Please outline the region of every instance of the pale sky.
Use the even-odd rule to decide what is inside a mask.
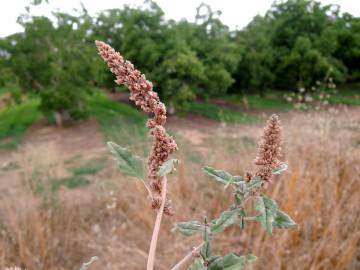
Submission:
[[[209,4],[213,10],[222,10],[221,20],[232,29],[241,28],[247,25],[255,15],[259,14],[264,15],[271,5],[274,0],[155,0],[164,11],[166,19],[172,19],[179,20],[185,18],[193,22],[196,12],[196,8],[203,2]],[[0,0],[6,2],[1,5],[0,14],[0,38],[16,32],[22,31],[22,27],[16,23],[17,16],[25,11],[25,7],[31,0]],[[143,0],[82,0],[82,2],[88,10],[91,15],[96,15],[96,13],[102,10],[112,8],[120,8],[125,4],[130,4],[139,5],[143,3]],[[38,7],[32,8],[32,13],[38,15],[49,15],[51,10],[58,9],[63,11],[71,12],[74,8],[80,8],[80,0],[49,0],[50,4],[44,4]],[[355,16],[360,16],[360,0],[319,0],[323,4],[335,4],[340,5],[343,12],[348,12]]]

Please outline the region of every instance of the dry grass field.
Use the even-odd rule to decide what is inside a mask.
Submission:
[[[0,175],[0,267],[15,265],[32,270],[74,270],[80,268],[81,263],[96,255],[100,259],[90,268],[106,270],[123,269],[137,270],[144,269],[154,216],[142,185],[120,173],[105,146],[96,126],[91,124],[90,128],[81,126],[72,133],[65,132],[55,138],[50,136],[45,140],[33,140],[30,133],[24,143],[16,152],[4,154],[0,157],[2,164]],[[230,228],[215,241],[218,254],[233,250],[241,254],[250,253],[257,255],[259,259],[246,269],[302,269],[306,270],[335,269],[360,270],[360,109],[343,109],[339,113],[317,112],[302,113],[294,112],[280,114],[284,128],[284,158],[289,164],[289,171],[274,181],[268,191],[285,211],[291,215],[299,225],[297,229],[275,231],[273,236],[266,235],[257,223],[249,224],[242,233],[238,227]],[[196,237],[186,238],[171,230],[175,222],[205,216],[214,217],[229,204],[229,193],[202,173],[201,167],[205,165],[227,170],[234,174],[243,174],[251,165],[256,152],[256,144],[261,135],[263,125],[226,125],[202,119],[172,117],[169,122],[169,129],[177,139],[180,149],[176,155],[181,161],[177,172],[170,176],[169,184],[176,215],[165,219],[159,241],[156,269],[166,270],[201,241]],[[39,135],[56,133],[39,127],[34,132]],[[127,146],[127,141],[116,141],[121,145]],[[144,146],[141,140],[135,147]]]

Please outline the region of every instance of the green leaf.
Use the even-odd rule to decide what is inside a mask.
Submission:
[[[273,222],[273,227],[276,228],[284,229],[287,228],[293,228],[297,226],[297,225],[295,222],[289,215],[282,211],[278,210],[277,210],[276,214],[275,219]]]
[[[236,205],[236,206],[240,206],[244,198],[244,194],[242,192],[236,191],[234,194],[234,201]]]
[[[190,236],[197,232],[202,230],[203,229],[203,225],[198,221],[189,221],[185,222],[182,222],[176,223],[175,228],[176,229],[180,231],[183,234],[187,236]]]
[[[262,184],[262,182],[263,182],[261,178],[257,176],[254,176],[250,181],[246,183],[246,185],[247,191],[248,191],[254,188],[260,188]]]
[[[258,188],[261,187],[262,183],[261,177],[255,176],[248,182],[244,181],[240,181],[235,183],[238,187],[238,191],[243,194],[247,193],[248,192],[254,188]]]
[[[225,212],[221,213],[220,217],[212,221],[211,230],[211,232],[216,233],[222,232],[225,228],[235,223],[236,221],[237,213],[237,209],[234,207],[233,207],[229,209],[224,211]]]
[[[208,259],[208,263],[210,264],[214,262],[220,258],[221,258],[221,256],[215,255],[213,256],[212,256]]]
[[[132,152],[120,146],[113,142],[107,142],[108,145],[112,154],[113,154],[116,161],[121,171],[125,174],[142,179],[144,178],[143,164],[141,159],[138,157],[132,154]]]
[[[242,256],[238,256],[234,254],[230,254],[216,260],[210,265],[208,269],[211,270],[239,270],[243,269],[244,265],[249,262],[256,260],[256,257],[252,255]]]
[[[275,201],[265,196],[257,196],[255,202],[255,208],[259,213],[259,214],[256,218],[261,224],[264,229],[270,234],[272,233],[273,227],[273,223],[275,219],[275,217],[277,213],[278,207]]]
[[[288,165],[285,163],[283,163],[277,167],[272,169],[272,174],[276,175],[280,175],[280,174],[288,169]]]
[[[233,176],[229,173],[223,170],[217,170],[213,168],[209,167],[204,167],[203,169],[208,175],[212,177],[217,181],[223,184],[225,184],[225,189],[231,184],[242,185],[240,184],[245,184],[243,177],[239,176]]]
[[[233,176],[227,172],[223,170],[217,170],[213,168],[209,167],[204,167],[203,170],[210,176],[211,176],[217,180],[217,181],[222,183],[225,184],[231,183]]]
[[[201,252],[202,256],[206,259],[209,259],[211,256],[211,243],[212,242],[209,241],[205,242],[201,250]]]
[[[176,170],[175,168],[175,164],[179,163],[177,159],[170,159],[163,163],[163,164],[160,168],[158,172],[158,176],[164,176]]]
[[[93,263],[98,260],[98,257],[95,256],[91,258],[89,262],[85,263],[83,263],[80,269],[80,270],[84,270],[88,269],[89,266]]]
[[[205,216],[204,222],[205,226],[204,224],[203,237],[203,241],[205,242],[201,250],[201,255],[202,253],[203,258],[208,259],[211,257],[211,230],[209,226],[208,227],[208,222],[206,217]]]
[[[201,259],[197,259],[189,266],[188,270],[205,270],[207,269],[204,265]]]

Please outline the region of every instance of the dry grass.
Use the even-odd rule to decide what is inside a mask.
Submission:
[[[335,115],[324,113],[289,113],[284,115],[285,157],[289,164],[290,170],[274,182],[268,191],[277,201],[282,209],[291,214],[300,225],[298,229],[286,231],[278,230],[271,236],[265,235],[258,224],[248,224],[244,232],[240,232],[239,228],[230,228],[215,241],[216,252],[221,253],[234,250],[241,253],[253,253],[260,258],[248,269],[359,269],[360,221],[360,147],[358,143],[360,136],[360,110],[351,110]],[[93,177],[91,185],[85,188],[33,195],[21,183],[22,177],[18,176],[18,186],[0,195],[0,267],[16,264],[31,270],[42,270],[79,269],[82,261],[86,261],[93,255],[99,256],[100,260],[94,264],[93,269],[144,269],[154,216],[141,185],[121,175],[113,164],[109,169]],[[156,269],[166,270],[200,241],[197,237],[185,238],[177,233],[171,233],[171,227],[175,221],[186,220],[204,216],[214,217],[228,204],[230,196],[203,174],[200,169],[203,165],[226,169],[235,174],[242,174],[251,165],[256,149],[254,143],[261,135],[262,126],[220,126],[211,133],[207,132],[200,138],[182,138],[178,140],[181,150],[178,155],[182,162],[176,175],[170,177],[170,186],[176,216],[165,220],[160,237]],[[57,167],[64,162],[56,153],[57,147],[48,153],[37,158],[48,162],[51,156],[57,159]],[[32,166],[23,162],[29,159],[19,158],[20,168],[18,174]],[[184,125],[174,132],[179,135],[181,130],[188,134]]]

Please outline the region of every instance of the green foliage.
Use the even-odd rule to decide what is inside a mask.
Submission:
[[[203,170],[210,176],[211,176],[217,181],[225,185],[225,188],[229,186],[230,185],[236,186],[238,192],[242,194],[244,194],[255,188],[259,188],[261,186],[262,182],[261,178],[255,176],[249,181],[248,182],[243,179],[243,177],[239,176],[233,176],[227,172],[223,170],[217,170],[210,167],[204,167]],[[280,172],[284,171],[277,170],[274,173],[279,171]]]
[[[98,258],[97,256],[96,256],[92,256],[94,257],[91,257],[90,261],[82,264],[81,268],[79,269],[82,270],[87,270],[91,265],[92,264],[99,259]]]
[[[223,257],[221,257],[217,259],[212,263],[208,269],[211,270],[239,270],[243,269],[244,265],[247,263],[252,262],[256,260],[256,257],[252,255],[242,256],[238,256],[234,254],[230,254]]]
[[[175,169],[176,164],[178,164],[178,160],[176,159],[170,159],[166,161],[165,161],[163,165],[162,164],[158,172],[158,176],[164,176],[168,174],[174,172],[172,171],[176,171],[176,167]]]
[[[275,228],[285,229],[288,228],[293,228],[297,226],[297,225],[292,219],[289,215],[279,210],[277,210],[272,226]]]
[[[198,114],[205,117],[213,120],[220,121],[228,123],[254,123],[259,121],[260,117],[254,114],[244,113],[246,112],[240,112],[224,108],[221,108],[215,105],[210,104],[208,103],[204,103],[194,102],[190,104],[188,111],[194,113]]]
[[[272,92],[262,96],[260,95],[238,95],[234,94],[225,96],[223,98],[228,101],[236,103],[238,105],[240,105],[244,103],[244,98],[245,98],[248,105],[249,109],[272,110],[281,111],[289,111],[294,108],[293,107],[292,103],[291,103],[276,95],[276,92]]]
[[[108,142],[108,145],[112,154],[113,154],[114,158],[118,165],[121,171],[127,175],[135,177],[139,179],[144,179],[143,163],[141,159],[138,157],[132,154],[132,152],[120,146],[113,142]]]
[[[197,221],[189,221],[185,222],[180,222],[176,223],[175,228],[177,230],[183,234],[187,236],[190,236],[196,233],[196,232],[203,231],[204,226],[199,222]]]
[[[239,49],[242,53],[242,57],[234,74],[236,82],[232,91],[237,92],[263,92],[269,89],[295,90],[301,87],[309,88],[331,71],[331,75],[337,83],[341,83],[348,79],[358,78],[359,70],[359,65],[355,65],[354,61],[359,58],[360,39],[358,33],[359,25],[359,19],[346,13],[342,14],[337,6],[328,5],[322,6],[320,2],[312,0],[288,0],[290,1],[275,2],[265,16],[256,16],[250,24],[243,30],[237,33],[237,38],[239,42]]]
[[[37,107],[38,109],[39,102],[36,100],[29,100],[21,104],[13,106],[0,112],[0,149],[11,149],[16,148],[17,144],[21,142],[22,137],[26,131],[34,122],[39,116]]]
[[[189,266],[188,270],[207,270],[207,269],[206,265],[205,267],[201,259],[197,259]]]
[[[207,174],[211,176],[217,181],[226,185],[230,184],[228,183],[233,183],[236,179],[230,174],[227,172],[223,170],[217,170],[210,167],[204,167],[203,169]]]
[[[139,155],[145,155],[147,150],[147,146],[144,142],[148,132],[145,125],[147,116],[130,105],[112,100],[102,92],[94,90],[92,95],[88,96],[86,102],[88,111],[98,122],[101,130],[104,135],[106,140],[118,142],[126,141],[129,146]]]
[[[237,214],[237,210],[236,207],[231,207],[231,208],[221,213],[220,217],[214,220],[211,225],[211,232],[213,233],[217,233],[221,232],[227,227],[234,224],[236,221]]]
[[[55,191],[62,187],[65,187],[69,189],[72,189],[88,185],[90,182],[88,179],[81,175],[73,175],[71,176],[58,179],[51,179],[49,183],[51,184],[51,190],[54,191]],[[44,190],[41,191],[45,191],[45,188]]]
[[[239,225],[241,230],[245,229],[245,224],[247,220],[252,221],[258,221],[267,232],[271,234],[274,228],[283,229],[292,228],[296,227],[296,224],[289,215],[279,210],[276,202],[262,194],[263,180],[257,176],[252,177],[249,181],[244,180],[241,176],[234,176],[223,170],[217,170],[210,167],[203,167],[204,172],[220,183],[232,187],[234,202],[229,208],[220,213],[219,217],[209,222],[205,218],[203,224],[197,221],[181,222],[176,224],[176,228],[186,236],[190,236],[198,232],[203,232],[203,245],[200,252],[201,259],[196,259],[188,269],[216,269],[242,269],[246,263],[254,261],[256,257],[252,255],[240,256],[233,254],[228,254],[223,257],[219,256],[212,256],[212,252],[211,248],[213,239],[213,235],[223,232],[226,228],[235,224],[239,221]],[[245,210],[247,200],[254,198],[254,206],[258,214],[254,217],[248,217]],[[288,168],[285,163],[273,169],[273,174],[280,174]]]
[[[285,163],[280,164],[278,167],[277,167],[272,170],[272,173],[276,175],[278,175],[287,170],[288,169],[288,165]]]
[[[102,170],[106,167],[107,163],[106,159],[97,159],[95,160],[90,160],[88,163],[81,166],[73,167],[69,170],[74,174],[72,175],[94,175],[98,173],[98,172]]]
[[[258,196],[255,201],[255,208],[259,213],[256,218],[261,224],[264,229],[270,234],[272,233],[273,227],[273,223],[275,219],[275,217],[277,213],[278,207],[276,203],[271,199],[267,197],[263,196]]]
[[[63,120],[77,119],[86,116],[86,112],[84,104],[85,93],[89,86],[97,82],[98,75],[99,59],[93,54],[94,49],[87,39],[91,23],[91,19],[84,10],[78,17],[54,11],[55,22],[45,17],[32,16],[28,14],[19,17],[18,21],[24,28],[24,32],[12,35],[0,42],[0,47],[7,57],[3,64],[17,77],[17,81],[23,92],[29,92],[38,95],[41,101],[39,108],[49,120],[56,114]]]
[[[85,117],[89,112],[85,103],[86,93],[94,86],[113,86],[113,77],[100,62],[100,58],[96,56],[93,41],[98,38],[109,43],[128,59],[152,81],[157,92],[176,110],[196,112],[213,119],[229,122],[242,122],[253,121],[251,116],[230,116],[238,114],[230,111],[192,103],[197,97],[206,98],[232,93],[247,94],[259,93],[262,95],[271,89],[288,90],[296,91],[301,87],[308,88],[329,72],[337,84],[346,81],[357,81],[360,77],[359,59],[360,55],[360,19],[342,12],[335,6],[323,5],[313,0],[290,0],[292,1],[275,2],[265,16],[256,16],[248,26],[240,31],[231,31],[221,21],[219,12],[204,4],[199,7],[195,22],[166,20],[164,12],[155,2],[147,1],[141,6],[126,6],[101,12],[95,17],[91,17],[84,7],[74,15],[54,11],[54,19],[34,16],[29,11],[18,18],[18,22],[24,27],[24,32],[11,35],[0,40],[0,86],[10,85],[19,85],[23,92],[30,92],[39,96],[41,100],[40,109],[49,120],[60,116],[63,120]],[[250,107],[262,107],[291,109],[291,105],[281,104],[276,105],[270,100],[264,101],[258,97],[253,98],[248,96]],[[32,4],[42,4],[38,0]]]

